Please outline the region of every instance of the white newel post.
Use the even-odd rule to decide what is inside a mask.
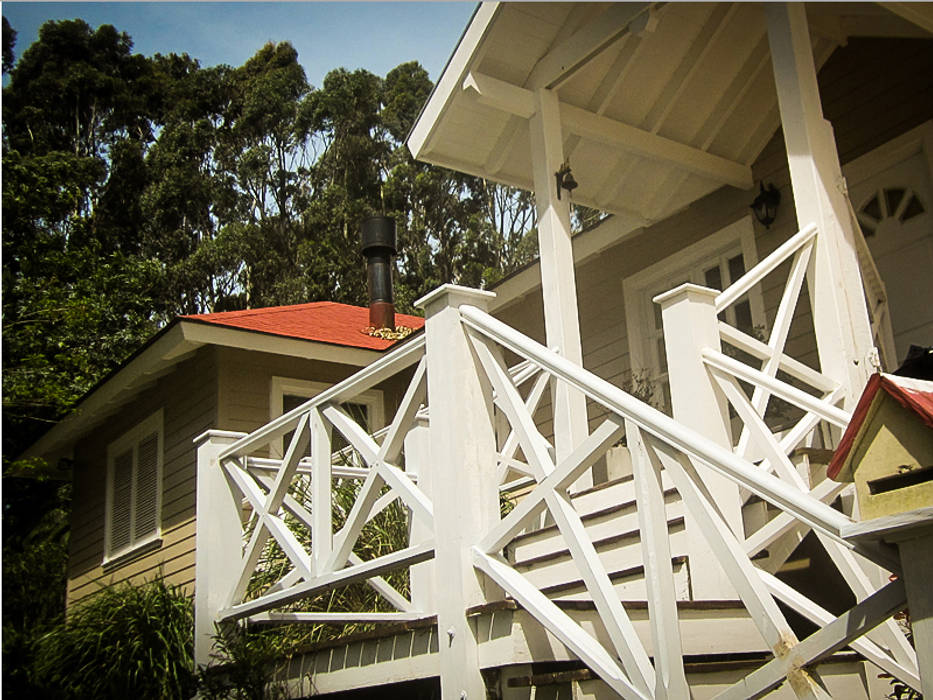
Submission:
[[[196,506],[195,599],[195,665],[208,665],[211,661],[217,612],[229,603],[228,597],[237,580],[242,551],[241,499],[236,497],[218,461],[221,450],[246,434],[210,429],[194,440],[197,450]]]
[[[484,591],[489,585],[473,567],[470,550],[499,518],[495,441],[491,390],[477,372],[466,331],[460,321],[459,306],[466,304],[485,310],[494,294],[446,284],[415,303],[424,310],[427,348],[427,381],[430,410],[429,447],[435,531],[435,551],[434,566],[437,573],[434,599],[438,615],[438,639],[442,696],[444,700],[485,700],[486,690],[480,671],[475,633],[465,612],[468,607],[486,602],[488,593],[499,598],[497,590]]]
[[[831,125],[823,116],[805,9],[803,3],[765,3],[769,42],[799,228],[816,222],[819,234],[809,276],[810,298],[822,372],[846,387],[845,409],[853,410],[872,370],[873,341],[860,274],[853,225],[849,216],[846,191]]]
[[[691,284],[684,284],[652,299],[661,306],[673,415],[676,420],[723,446],[732,449],[732,439],[726,399],[718,392],[701,356],[702,349],[722,350],[714,301],[719,291]],[[719,566],[701,531],[688,512],[685,519],[690,561],[690,579],[693,599],[721,599],[735,596],[734,590],[723,569]],[[698,471],[716,505],[735,534],[744,537],[739,489],[736,483],[706,468],[698,467]]]

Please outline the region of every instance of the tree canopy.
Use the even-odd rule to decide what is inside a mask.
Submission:
[[[403,63],[382,77],[363,70],[333,69],[317,89],[309,85],[295,49],[287,42],[267,44],[241,66],[204,67],[189,54],[144,56],[134,53],[131,37],[107,24],[94,29],[82,20],[46,22],[37,40],[14,61],[15,30],[4,23],[4,67],[9,79],[3,95],[3,239],[4,453],[9,459],[174,315],[320,300],[366,304],[364,264],[358,252],[358,222],[375,212],[395,215],[399,228],[397,299],[406,312],[414,299],[444,281],[483,286],[531,258],[531,247],[520,245],[535,225],[528,195],[412,160],[403,142],[433,85],[418,62]]]

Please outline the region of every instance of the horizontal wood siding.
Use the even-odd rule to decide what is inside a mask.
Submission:
[[[359,367],[328,362],[300,359],[230,348],[219,348],[220,359],[220,373],[219,390],[220,404],[218,425],[221,429],[249,432],[268,422],[270,418],[270,395],[272,378],[276,376],[334,384],[345,379],[358,371]],[[391,420],[394,409],[407,386],[407,378],[411,376],[410,371],[387,381],[375,388],[383,391],[385,403],[384,412],[386,421]]]
[[[196,457],[193,439],[216,424],[217,366],[214,348],[203,348],[139,394],[127,405],[122,407],[77,445],[67,601],[70,606],[103,587],[126,581],[140,583],[160,575],[170,582],[190,590],[194,580],[194,527],[195,509],[194,492]],[[118,566],[103,568],[107,445],[158,409],[163,409],[164,448],[163,453],[163,497],[161,513],[161,547]]]

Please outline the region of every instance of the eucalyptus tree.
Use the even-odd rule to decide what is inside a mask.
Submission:
[[[152,117],[158,100],[149,60],[132,53],[132,41],[109,25],[93,30],[81,20],[45,23],[36,42],[23,53],[9,72],[9,83],[3,92],[3,282],[4,428],[4,449],[25,445],[49,421],[54,420],[104,373],[131,352],[153,330],[149,292],[154,282],[155,265],[140,257],[139,199],[147,181],[142,157],[154,138]]]

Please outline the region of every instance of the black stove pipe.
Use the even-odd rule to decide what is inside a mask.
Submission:
[[[386,216],[375,216],[365,220],[361,224],[362,253],[367,259],[369,299],[369,313],[370,327],[395,329],[391,257],[396,254],[396,227],[394,219]]]

